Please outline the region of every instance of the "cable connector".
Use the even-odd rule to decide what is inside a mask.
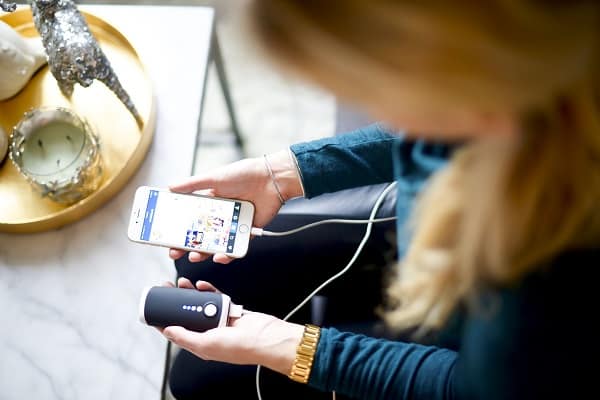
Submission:
[[[228,317],[231,318],[239,318],[243,315],[245,310],[244,310],[243,306],[231,303],[229,309],[229,313]]]
[[[263,229],[261,228],[256,227],[252,227],[251,230],[251,235],[254,236],[263,236]]]

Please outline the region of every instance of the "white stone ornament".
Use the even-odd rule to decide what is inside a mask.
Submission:
[[[2,128],[1,126],[0,128],[0,165],[1,165],[5,158],[7,154],[8,150],[8,139],[7,135]]]
[[[8,25],[0,20],[0,101],[10,98],[19,93],[28,82],[36,71],[48,61],[40,38],[24,38]]]

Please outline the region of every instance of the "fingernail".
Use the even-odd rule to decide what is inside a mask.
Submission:
[[[172,336],[171,332],[166,329],[163,332],[164,336],[169,340],[171,341],[173,340],[173,336]]]

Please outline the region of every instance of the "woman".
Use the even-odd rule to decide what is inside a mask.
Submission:
[[[411,137],[462,144],[446,167],[435,173],[414,210],[410,244],[398,263],[397,274],[390,279],[385,320],[397,330],[416,329],[419,334],[443,328],[457,310],[466,309],[459,351],[407,342],[385,340],[286,322],[266,314],[248,313],[227,327],[200,334],[177,327],[165,328],[164,336],[202,358],[237,364],[259,364],[323,391],[332,391],[352,397],[424,399],[453,398],[576,398],[593,388],[592,371],[582,365],[599,357],[594,342],[600,332],[589,324],[598,319],[593,296],[600,263],[600,122],[599,110],[600,4],[592,1],[560,2],[498,0],[485,2],[308,1],[304,0],[254,1],[250,13],[259,38],[284,66],[347,99],[363,104],[373,115],[407,131]],[[303,143],[267,157],[275,176],[267,174],[263,159],[247,159],[172,188],[181,191],[207,189],[219,196],[244,198],[256,203],[256,225],[266,225],[278,211],[283,200],[306,194],[310,196],[337,187],[340,171],[360,176],[361,168],[376,170],[388,162],[364,156],[389,139],[386,133],[372,132],[373,137],[353,137],[342,143]],[[197,290],[215,290],[210,283],[197,282]],[[198,262],[207,256],[191,253],[189,259]],[[224,255],[216,255],[215,262],[230,262]],[[180,286],[194,287],[189,281],[182,280]],[[172,250],[174,259],[184,254]],[[312,357],[312,367],[303,362]],[[305,353],[297,352],[301,342]]]

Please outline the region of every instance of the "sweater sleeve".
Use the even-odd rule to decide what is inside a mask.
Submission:
[[[333,328],[321,328],[321,335],[310,377],[309,385],[324,391],[332,391],[363,399],[425,399],[430,400],[455,398],[455,367],[458,357],[456,352],[431,346],[371,338],[366,336],[341,332]]]
[[[322,194],[356,187],[393,181],[392,151],[393,143],[402,139],[380,124],[373,124],[349,133],[313,141],[296,144],[291,146],[291,150],[297,160],[305,193],[305,197],[310,198]]]

